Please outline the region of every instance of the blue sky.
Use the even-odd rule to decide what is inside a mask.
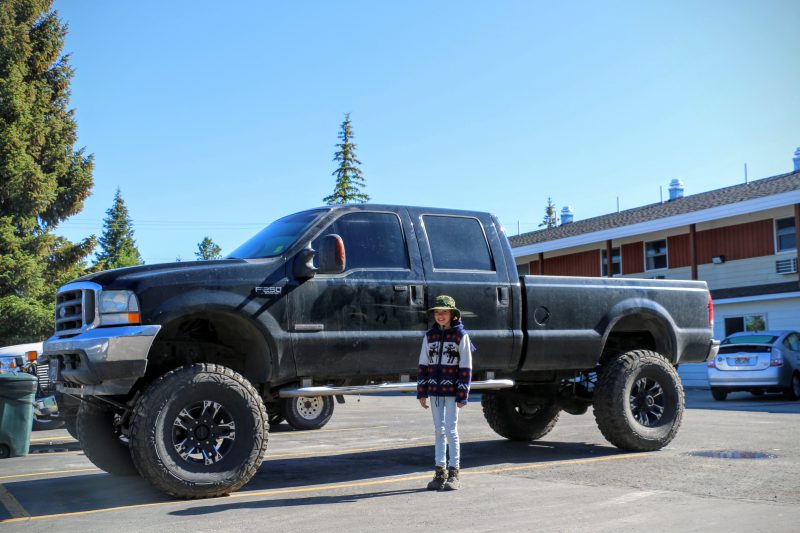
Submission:
[[[345,112],[350,112],[367,187],[373,202],[475,209],[496,213],[510,234],[537,229],[549,195],[557,206],[572,205],[577,220],[616,211],[618,197],[622,209],[657,202],[673,177],[684,180],[687,195],[743,182],[745,162],[751,180],[791,171],[793,151],[800,145],[800,3],[795,0],[628,2],[393,2],[140,1],[56,0],[55,7],[69,27],[65,48],[75,69],[71,102],[78,122],[79,144],[96,156],[95,185],[83,212],[61,225],[60,233],[74,240],[102,232],[102,221],[118,186],[133,218],[137,243],[146,263],[193,259],[198,243],[207,234],[227,253],[276,217],[318,205],[332,190],[336,137]]]

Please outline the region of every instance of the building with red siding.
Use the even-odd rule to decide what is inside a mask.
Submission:
[[[675,179],[670,186],[670,200],[589,219],[572,222],[568,207],[562,214],[562,224],[556,227],[510,237],[513,252],[520,272],[531,275],[604,276],[707,281],[715,306],[715,337],[721,339],[736,331],[764,329],[800,329],[800,281],[798,277],[798,243],[800,239],[800,148],[797,149],[794,172],[684,197],[682,183]]]

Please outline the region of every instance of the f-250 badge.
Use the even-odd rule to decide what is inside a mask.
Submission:
[[[276,296],[280,295],[282,291],[282,287],[268,286],[260,286],[254,288],[253,291],[256,295],[261,296]]]

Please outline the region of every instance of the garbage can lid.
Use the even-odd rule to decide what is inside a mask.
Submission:
[[[37,377],[27,373],[21,372],[19,373],[14,373],[0,374],[0,396],[4,393],[27,393],[31,392],[35,393],[38,383]]]

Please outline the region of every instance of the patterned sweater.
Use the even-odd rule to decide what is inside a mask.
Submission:
[[[426,398],[430,396],[455,396],[457,403],[466,403],[468,399],[472,373],[472,352],[476,349],[471,343],[469,336],[460,321],[454,320],[449,329],[440,329],[438,324],[428,331],[423,340],[420,353],[417,386],[417,398]]]

